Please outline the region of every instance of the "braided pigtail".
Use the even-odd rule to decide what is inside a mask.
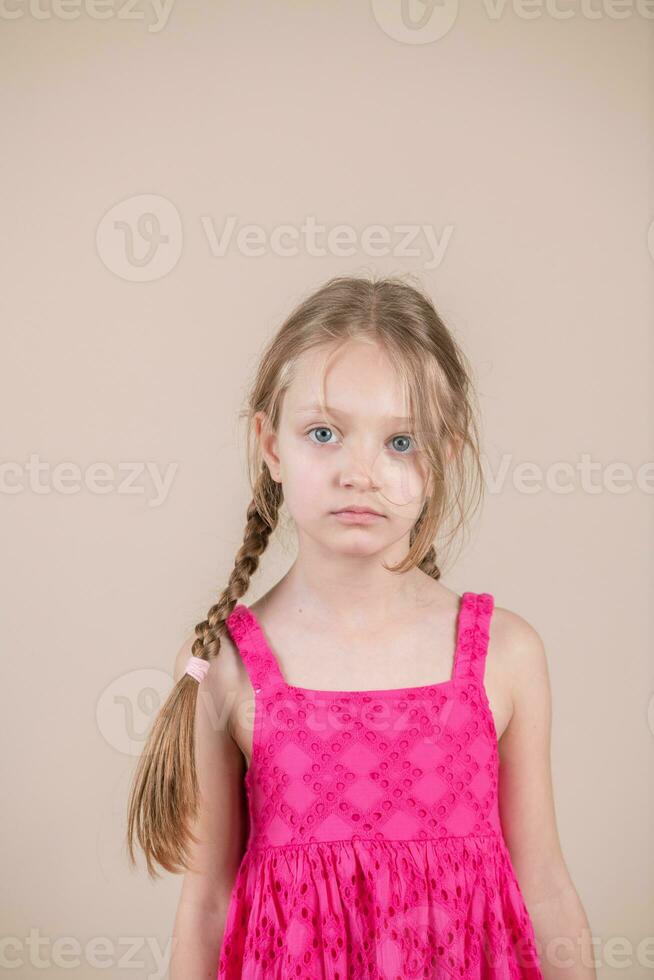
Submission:
[[[136,842],[144,852],[150,877],[157,878],[155,863],[174,874],[184,870],[189,866],[189,841],[196,841],[190,826],[197,816],[198,796],[194,736],[198,681],[185,672],[177,682],[157,715],[135,772],[128,806],[127,845],[129,860],[134,866]],[[246,592],[275,527],[282,498],[281,484],[275,483],[264,465],[255,486],[253,498],[248,508],[243,543],[236,556],[235,563],[226,588],[209,611],[206,619],[195,627],[196,638],[192,647],[192,656],[208,662],[218,655],[226,621],[237,602]]]
[[[417,566],[425,573],[437,581],[441,576],[441,571],[437,563],[435,546],[431,544]],[[410,546],[413,547],[416,541],[420,536],[423,529],[428,506],[427,502],[412,528],[410,536]]]
[[[436,552],[433,544],[418,566],[421,570],[434,579],[438,580],[441,576],[441,572],[436,560]]]

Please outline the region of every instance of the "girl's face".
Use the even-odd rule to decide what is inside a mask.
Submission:
[[[322,348],[306,352],[299,359],[295,378],[284,396],[278,433],[271,432],[261,412],[256,422],[263,455],[274,479],[282,483],[285,502],[301,537],[303,533],[330,552],[362,557],[383,552],[407,538],[424,504],[427,484],[427,470],[416,447],[413,424],[409,419],[393,367],[382,348],[367,342],[350,341],[334,354],[331,349]],[[334,513],[350,506],[368,508],[381,515],[364,520]],[[321,408],[321,382],[324,376],[324,412]]]

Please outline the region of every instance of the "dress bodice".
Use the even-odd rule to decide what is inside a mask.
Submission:
[[[239,603],[226,621],[252,681],[255,703],[252,761],[246,773],[252,846],[280,845],[356,838],[418,840],[450,835],[485,834],[499,831],[497,739],[483,680],[493,596],[466,592],[460,601],[452,675],[447,681],[420,687],[359,691],[322,691],[287,685],[261,627],[250,608]]]

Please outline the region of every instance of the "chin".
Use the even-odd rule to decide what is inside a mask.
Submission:
[[[390,543],[377,541],[370,535],[366,536],[368,528],[346,528],[349,532],[348,538],[332,536],[327,540],[321,537],[321,543],[325,550],[331,552],[335,555],[358,557],[374,556],[383,552]]]

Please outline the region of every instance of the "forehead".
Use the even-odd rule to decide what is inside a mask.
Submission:
[[[289,419],[320,410],[321,402],[344,415],[376,419],[383,417],[391,421],[408,421],[409,412],[399,376],[385,351],[379,345],[361,341],[350,341],[336,350],[332,348],[319,348],[304,352],[297,360],[293,379],[284,397],[284,413]]]

